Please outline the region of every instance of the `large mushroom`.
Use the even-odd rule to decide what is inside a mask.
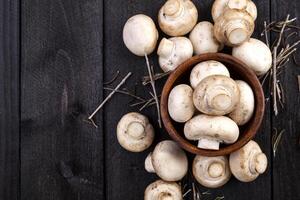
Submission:
[[[250,0],[215,0],[212,7],[212,16],[214,21],[216,21],[218,17],[219,17],[223,14],[226,9],[232,9],[243,10],[247,12],[255,21],[257,17],[257,9],[255,4]]]
[[[244,62],[247,66],[253,70],[258,76],[263,75],[271,68],[272,64],[272,54],[270,50],[266,44],[259,40],[258,39],[250,38],[250,40],[245,42],[241,45],[237,47],[234,47],[232,51],[232,55],[237,58]]]
[[[251,88],[246,82],[241,80],[237,80],[236,82],[239,88],[240,94],[240,98],[239,102],[236,107],[229,115],[229,117],[235,121],[239,126],[246,124],[251,118],[254,112],[255,105],[255,101],[254,94]]]
[[[149,147],[152,143],[154,138],[154,130],[147,117],[139,113],[133,112],[132,112],[123,116],[119,122],[117,126],[117,137],[118,141],[122,147],[129,151],[134,152],[139,152],[143,151]]]
[[[246,11],[234,9],[228,9],[224,11],[224,12],[221,16],[216,19],[214,27],[214,34],[216,38],[220,43],[225,44],[228,46],[237,46],[248,40],[250,38],[254,31],[254,20]]]
[[[183,123],[191,119],[195,111],[195,108],[193,102],[193,90],[189,85],[183,84],[179,84],[181,85],[178,85],[172,89],[169,95],[168,102],[168,111],[171,117],[174,121]]]
[[[239,102],[240,94],[239,88],[234,80],[226,76],[222,75],[213,75],[205,78],[198,84],[194,91],[193,96],[193,101],[196,108],[203,113],[210,115],[225,115],[233,111],[238,103]]]
[[[207,21],[202,21],[197,24],[191,32],[189,36],[189,38],[193,45],[194,51],[196,55],[207,53],[215,53],[222,49],[223,45],[219,43],[216,39],[214,35],[214,28],[213,24]]]
[[[223,75],[229,77],[230,77],[230,74],[227,68],[220,62],[212,60],[208,60],[210,61],[205,61],[198,64],[192,69],[190,76],[190,82],[191,86],[195,89],[200,82],[205,78],[212,75]]]
[[[160,178],[166,181],[178,181],[182,179],[186,174],[188,169],[188,161],[185,152],[173,141],[169,140],[165,140],[157,144],[157,145],[152,153],[146,158],[145,163],[145,168],[148,172],[153,173],[155,172]]]
[[[223,156],[213,157],[207,157],[199,155],[197,155],[194,160],[193,163],[193,168],[192,168],[195,179],[202,185],[209,188],[217,188],[222,186],[228,182],[231,176],[231,174],[227,157]]]
[[[214,150],[218,150],[220,143],[232,144],[238,139],[239,135],[239,129],[237,125],[234,121],[229,118],[225,116],[212,116],[201,114],[194,117],[185,124],[184,129],[184,133],[186,138],[190,140],[198,140],[198,148]]]
[[[167,1],[162,7],[160,10],[158,15],[158,19],[159,25],[163,32],[171,36],[182,36],[190,32],[196,24],[198,19],[198,13],[197,9],[191,0],[167,0]]]
[[[259,146],[255,141],[251,140],[243,147],[235,152],[231,153],[229,158],[230,168],[233,175],[239,180],[243,182],[250,182],[256,179],[260,174],[264,173],[267,167],[267,157],[262,151]]]
[[[124,26],[123,31],[123,40],[127,48],[134,54],[138,56],[143,56],[151,54],[155,49],[157,43],[158,37],[158,32],[155,25],[153,21],[150,17],[147,16],[142,14],[137,14],[139,15],[135,15],[128,19]]]
[[[183,200],[183,196],[181,188],[176,182],[166,182],[162,180],[157,180],[149,185],[146,189],[144,195],[144,200]]]
[[[193,48],[192,44],[188,38],[184,37],[174,37],[169,39],[163,38],[161,41],[159,45],[157,53],[159,57],[159,64],[162,70],[165,72],[171,71],[175,69],[183,62],[192,57],[193,53]]]

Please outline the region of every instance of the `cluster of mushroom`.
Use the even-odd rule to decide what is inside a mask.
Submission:
[[[229,70],[221,62],[211,60],[197,64],[192,70],[190,76],[190,86],[186,84],[181,84],[174,87],[169,94],[168,103],[168,111],[171,118],[175,121],[181,123],[185,123],[184,130],[185,137],[190,140],[197,140],[199,148],[215,150],[218,150],[220,143],[230,144],[235,143],[239,136],[239,126],[246,124],[251,118],[253,114],[255,105],[254,95],[250,86],[245,82],[241,80],[236,80],[231,79]]]

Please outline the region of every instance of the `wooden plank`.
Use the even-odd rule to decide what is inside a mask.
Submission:
[[[100,112],[95,119],[101,128],[97,129],[84,121],[102,99],[102,24],[103,20],[102,1],[94,0],[55,0],[51,1],[43,0],[28,0],[22,2],[22,59],[21,84],[22,88],[21,127],[21,191],[22,199],[55,200],[77,199],[94,200],[103,199],[104,193],[103,179],[104,175],[103,166],[103,151],[102,116]]]
[[[104,122],[105,126],[105,134],[106,191],[107,199],[126,199],[139,200],[143,198],[144,190],[148,184],[157,178],[155,175],[147,173],[144,169],[144,160],[147,155],[154,147],[154,144],[148,151],[141,153],[131,153],[126,151],[119,146],[116,136],[116,127],[119,120],[123,115],[130,111],[136,111],[139,109],[128,107],[132,99],[126,96],[119,95],[113,98],[105,108]],[[118,69],[123,76],[129,71],[134,73],[132,77],[126,86],[129,90],[137,89],[137,95],[144,97],[149,97],[148,92],[149,88],[144,88],[140,83],[141,77],[147,73],[144,58],[132,55],[125,47],[122,40],[122,29],[127,19],[135,14],[142,13],[149,15],[157,22],[157,13],[164,1],[136,1],[138,0],[124,1],[113,0],[105,2],[104,6],[105,10],[105,20],[104,25],[105,29],[105,44],[104,48],[105,56],[104,74],[105,78],[110,79]],[[227,185],[220,189],[214,190],[210,190],[212,199],[215,197],[224,195],[226,199],[271,199],[271,167],[268,172],[252,183],[241,183],[233,178]],[[270,119],[269,104],[267,104],[266,114],[264,124],[255,139],[270,158]],[[263,1],[255,0],[259,11],[259,16],[257,23],[256,35],[258,38],[263,27],[262,25],[264,20],[269,20],[269,1]],[[156,137],[155,144],[165,138],[169,138],[164,130],[160,130],[157,126],[155,109],[153,108],[141,112],[147,115],[152,123],[156,125]],[[194,1],[199,10],[200,16],[199,20],[211,20],[210,11],[212,1]],[[153,53],[150,57],[151,62],[155,64],[155,69],[159,70],[156,53]],[[163,81],[159,82],[158,89],[163,85]],[[203,192],[208,190],[205,188],[200,188]],[[117,4],[119,9],[114,9]]]
[[[284,110],[276,117],[273,117],[273,128],[277,128],[279,131],[284,129],[285,131],[273,162],[273,196],[275,200],[284,199],[296,200],[300,199],[299,184],[300,186],[300,158],[299,143],[300,131],[299,133],[300,125],[300,116],[299,112],[300,108],[300,98],[297,80],[297,77],[300,73],[300,68],[292,62],[290,62],[287,67],[281,78],[284,90],[286,102]],[[284,20],[288,13],[293,17],[298,17],[297,24],[300,25],[299,21],[300,15],[299,11],[300,1],[291,1],[277,0],[272,2],[272,20]],[[296,57],[299,60],[299,50]]]
[[[1,1],[0,12],[0,36],[1,40],[0,45],[0,102],[0,174],[0,199],[8,199],[15,200],[20,199],[19,190],[20,190],[19,183],[20,174],[19,169],[20,164],[19,159],[19,80],[19,69],[20,59],[19,48],[20,44],[19,37],[19,24],[20,20],[19,11],[19,1],[11,1],[6,0]]]

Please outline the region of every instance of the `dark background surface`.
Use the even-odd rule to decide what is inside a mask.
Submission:
[[[132,55],[122,43],[122,28],[128,17],[138,13],[144,13],[156,20],[158,10],[165,1],[135,0],[26,0],[22,1],[12,0],[1,0],[0,5],[0,77],[0,200],[98,200],[102,199],[121,200],[142,200],[145,187],[158,178],[153,174],[148,174],[144,169],[144,160],[148,152],[152,150],[154,145],[147,151],[136,154],[127,152],[120,147],[116,139],[116,124],[123,114],[138,109],[129,107],[132,98],[117,94],[109,102],[96,116],[95,120],[99,126],[98,130],[84,121],[108,92],[103,91],[103,83],[108,80],[119,70],[123,76],[130,71],[134,74],[125,85],[130,90],[135,90],[139,96],[149,97],[148,90],[141,85],[141,77],[147,73],[143,58]],[[242,183],[233,178],[222,188],[209,191],[211,195],[206,195],[203,199],[214,199],[218,196],[223,196],[227,199],[286,200],[300,200],[300,149],[298,143],[300,132],[300,97],[297,84],[297,76],[300,72],[300,68],[291,62],[282,77],[287,101],[285,108],[278,117],[274,116],[268,100],[264,123],[255,139],[269,158],[269,166],[266,173],[251,183]],[[258,10],[258,16],[255,37],[259,38],[263,27],[263,21],[271,21],[285,18],[288,13],[293,17],[300,15],[300,1],[292,0],[255,0]],[[196,0],[194,2],[199,10],[199,20],[211,20],[210,13],[213,0]],[[274,128],[285,130],[276,158],[272,157],[271,137]],[[156,127],[156,143],[164,138],[168,138],[166,132],[157,128],[155,108],[150,108],[144,111]],[[158,72],[157,57],[154,52],[149,58]],[[209,190],[201,188],[202,193]],[[162,87],[163,80],[157,86]],[[266,88],[266,99],[269,95]]]

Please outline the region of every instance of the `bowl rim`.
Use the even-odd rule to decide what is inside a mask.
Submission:
[[[161,97],[160,105],[161,109],[161,115],[164,126],[166,130],[172,139],[178,143],[182,148],[191,153],[206,156],[220,156],[227,155],[239,149],[249,142],[256,134],[261,125],[264,116],[265,106],[265,99],[263,90],[259,80],[253,70],[250,69],[246,64],[234,57],[230,55],[222,53],[208,53],[194,56],[183,63],[176,68],[169,76],[167,80],[164,85]],[[235,67],[239,71],[243,71],[243,76],[248,77],[249,81],[247,82],[251,87],[253,91],[255,99],[255,109],[249,125],[243,132],[243,136],[238,139],[235,143],[227,145],[223,147],[218,150],[213,150],[201,149],[199,148],[184,137],[177,131],[173,125],[174,122],[171,119],[168,112],[168,99],[170,91],[172,90],[176,81],[182,74],[191,69],[197,64],[204,61],[208,61],[209,60],[215,60],[223,63],[225,59],[227,64],[229,64]]]

